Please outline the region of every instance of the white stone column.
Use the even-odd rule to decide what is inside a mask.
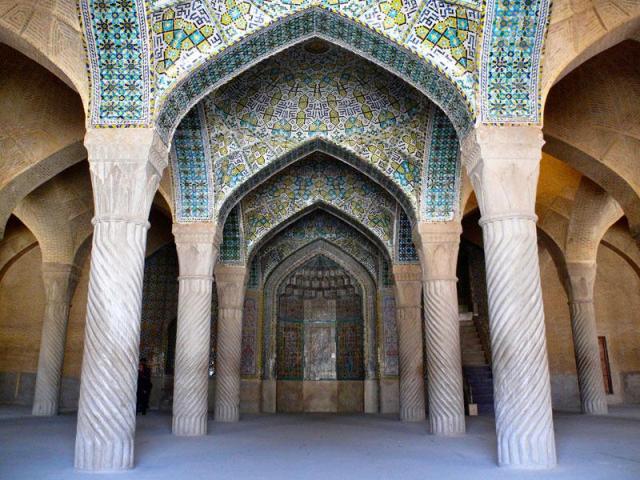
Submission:
[[[461,229],[460,222],[427,223],[421,221],[414,230],[414,242],[418,250],[422,268],[428,385],[429,409],[429,421],[431,433],[438,435],[457,435],[465,433],[465,421],[462,372],[456,271]]]
[[[167,160],[167,148],[152,129],[108,128],[87,131],[85,142],[88,151],[94,198],[95,215],[87,309],[75,453],[75,465],[79,470],[108,471],[127,469],[133,467],[136,404],[137,369],[139,358],[140,325],[143,273],[149,210]]]
[[[243,309],[247,268],[243,266],[218,264],[215,269],[215,276],[219,308],[218,313],[216,387],[215,412],[215,420],[221,422],[237,422],[239,418],[240,386],[242,327]]]
[[[417,422],[425,420],[424,376],[421,310],[421,294],[422,290],[421,269],[419,265],[397,265],[393,265],[394,286],[396,301],[396,317],[398,333],[399,348],[400,400],[400,417],[403,422]]]
[[[71,299],[78,280],[78,270],[74,265],[54,263],[44,263],[42,267],[42,274],[46,300],[41,339],[35,390],[32,412],[34,416],[52,416],[58,413],[61,377],[66,339],[67,325]]]
[[[604,387],[599,345],[597,335],[595,311],[593,301],[596,266],[595,262],[575,263],[567,263],[570,298],[569,302],[578,380],[580,392],[582,412],[586,414],[603,415],[608,414],[608,409]]]
[[[473,185],[482,215],[481,222],[485,254],[493,363],[494,395],[498,453],[498,461],[501,466],[547,468],[556,465],[556,457],[543,307],[540,283],[535,207],[536,192],[543,139],[540,128],[527,126],[507,127],[479,126],[462,141],[463,160]]]
[[[208,415],[208,369],[210,349],[211,315],[211,305],[213,281],[213,268],[218,254],[218,238],[215,225],[211,223],[195,223],[193,224],[174,224],[173,229],[179,261],[179,291],[175,367],[173,405],[173,434],[183,436],[206,435]]]

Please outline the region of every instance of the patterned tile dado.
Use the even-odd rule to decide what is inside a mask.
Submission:
[[[297,213],[313,205],[326,204],[344,213],[362,224],[385,245],[391,256],[393,249],[393,235],[396,201],[376,184],[349,167],[336,162],[322,161],[321,157],[314,157],[297,163],[267,181],[248,194],[242,201],[242,210],[245,240],[248,251],[272,229]]]

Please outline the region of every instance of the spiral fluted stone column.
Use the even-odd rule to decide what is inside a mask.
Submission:
[[[52,416],[58,413],[61,377],[64,355],[68,318],[71,299],[77,283],[78,275],[78,269],[72,264],[44,263],[42,267],[42,274],[44,285],[46,302],[43,323],[32,413],[35,416]]]
[[[569,302],[578,380],[580,393],[582,412],[586,414],[603,415],[608,414],[608,409],[604,387],[599,345],[597,336],[596,321],[593,299],[594,286],[596,274],[596,262],[580,263],[567,263],[570,298]]]
[[[206,435],[208,415],[208,371],[210,347],[212,289],[213,285],[213,268],[218,252],[218,238],[215,225],[211,223],[196,223],[192,224],[174,224],[173,229],[179,261],[179,291],[174,386],[172,431],[175,435],[184,436]]]
[[[422,267],[423,288],[429,407],[429,421],[431,433],[438,435],[457,435],[465,433],[465,422],[458,304],[456,271],[461,229],[460,222],[427,223],[421,221],[414,230],[414,242],[417,247]]]
[[[84,141],[88,151],[94,198],[95,212],[90,274],[75,451],[75,465],[78,469],[96,471],[111,471],[132,468],[134,461],[134,442],[136,411],[136,390],[139,353],[142,286],[149,210],[167,160],[167,148],[152,129],[122,129],[88,130]]]
[[[239,418],[242,324],[243,308],[245,289],[245,282],[247,270],[245,266],[218,264],[215,269],[215,278],[218,297],[217,365],[216,375],[217,377],[215,407],[215,420],[219,422],[237,422]]]
[[[397,265],[393,266],[394,287],[396,302],[396,312],[399,348],[400,400],[400,417],[403,422],[415,422],[424,421],[426,416],[425,410],[423,356],[421,309],[422,275],[420,265]]]
[[[503,466],[537,468],[548,468],[557,464],[553,425],[549,374],[537,244],[536,219],[534,208],[543,140],[540,128],[527,126],[507,127],[479,126],[462,141],[463,160],[473,184],[481,212],[487,279],[494,382],[494,398],[499,465]]]

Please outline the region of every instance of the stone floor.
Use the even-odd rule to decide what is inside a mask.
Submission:
[[[199,438],[176,438],[171,435],[169,415],[158,413],[138,418],[138,432],[136,444],[137,466],[127,473],[98,475],[99,479],[210,479],[387,479],[479,479],[636,479],[640,479],[640,408],[614,408],[610,417],[589,417],[568,413],[556,413],[555,421],[559,466],[551,471],[528,471],[500,469],[495,466],[495,435],[492,417],[468,418],[468,435],[457,438],[437,438],[426,434],[426,425],[404,424],[389,417],[310,415],[245,416],[239,424],[217,424],[210,421],[208,436]],[[48,419],[30,417],[25,409],[0,407],[0,479],[96,479],[96,475],[80,474],[72,469],[76,417],[70,414]]]

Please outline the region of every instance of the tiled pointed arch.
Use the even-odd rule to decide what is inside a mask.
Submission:
[[[266,278],[277,265],[293,252],[306,245],[318,239],[322,239],[342,249],[363,265],[375,279],[379,278],[380,274],[379,269],[382,258],[389,261],[389,253],[385,245],[362,224],[346,216],[340,211],[328,206],[315,205],[300,212],[276,226],[256,244],[249,254],[250,257],[258,257],[261,275]]]
[[[246,195],[241,201],[245,242],[248,252],[276,226],[298,213],[313,206],[327,205],[358,221],[376,236],[385,247],[391,256],[393,251],[396,202],[383,188],[362,174],[344,164],[320,157],[310,157],[287,168],[257,187]]]
[[[238,188],[231,191],[217,207],[217,216],[218,222],[225,218],[229,211],[251,191],[284,169],[289,167],[310,157],[345,164],[360,172],[384,189],[393,199],[399,203],[406,212],[412,223],[417,221],[418,213],[417,206],[414,199],[401,189],[398,184],[383,174],[373,165],[347,149],[322,138],[315,138],[291,150],[262,168],[246,179]]]
[[[298,268],[317,256],[322,255],[337,263],[351,274],[359,282],[363,292],[364,312],[365,316],[364,323],[368,327],[365,341],[368,376],[375,376],[377,359],[376,350],[376,328],[375,324],[376,314],[375,296],[376,288],[374,280],[363,266],[340,248],[322,239],[318,239],[295,252],[277,267],[266,280],[264,290],[263,359],[263,372],[264,378],[274,378],[275,369],[275,336],[270,333],[274,330],[276,313],[273,306],[277,304],[276,297],[279,284]]]
[[[447,113],[458,133],[462,135],[472,127],[474,116],[473,75],[461,85],[447,77],[435,64],[362,24],[329,10],[315,6],[301,10],[238,40],[235,44],[220,50],[205,63],[190,71],[189,75],[170,87],[156,102],[157,129],[162,137],[169,141],[182,117],[202,98],[240,73],[270,56],[289,47],[313,38],[320,38],[343,47],[377,64],[406,81],[423,93]]]
[[[269,8],[281,9],[267,21],[244,25],[249,8],[268,4],[260,0],[80,0],[79,4],[86,45],[91,86],[89,121],[91,126],[149,126],[156,123],[165,140],[169,140],[179,121],[200,98],[253,64],[290,46],[312,37],[319,37],[344,46],[407,80],[428,96],[448,114],[460,136],[472,127],[476,113],[482,123],[539,123],[541,112],[539,79],[542,50],[549,16],[551,0],[487,0],[483,13],[481,0],[382,1],[328,0],[271,1]],[[168,80],[165,73],[180,62],[185,74]],[[221,33],[219,26],[226,23],[238,33]],[[373,14],[358,15],[359,5],[366,5]],[[479,39],[483,24],[481,49]]]

